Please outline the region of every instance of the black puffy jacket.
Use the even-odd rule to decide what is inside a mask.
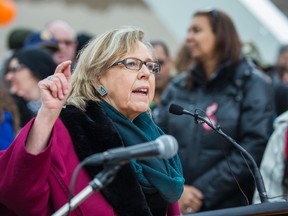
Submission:
[[[234,146],[206,125],[196,124],[192,116],[184,115],[180,116],[171,114],[168,110],[171,103],[177,104],[193,112],[197,109],[205,112],[198,111],[201,116],[207,115],[214,125],[220,125],[223,131],[231,137],[251,154],[259,166],[269,137],[272,129],[273,102],[272,97],[272,88],[267,77],[246,60],[244,58],[233,70],[225,64],[221,65],[215,72],[210,80],[207,81],[202,74],[200,68],[195,67],[173,79],[165,92],[163,93],[160,106],[152,112],[156,123],[168,134],[173,135],[177,140],[179,144],[179,153],[182,163],[186,184],[191,185],[201,190],[204,195],[203,206],[201,210],[209,210],[239,206],[248,205],[246,197],[241,193],[242,189],[251,204],[251,201],[255,186],[252,176],[247,166],[246,160],[253,172],[253,168],[249,159],[245,160]],[[186,90],[185,85],[189,73],[193,73],[194,85],[191,90]],[[241,188],[240,190],[234,178],[236,178]]]

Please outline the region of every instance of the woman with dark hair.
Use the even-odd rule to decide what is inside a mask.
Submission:
[[[271,86],[268,79],[249,62],[243,56],[241,52],[241,43],[232,21],[226,14],[218,10],[202,11],[195,14],[189,27],[186,39],[186,45],[190,51],[194,63],[192,68],[174,78],[162,96],[159,115],[155,117],[155,122],[167,133],[175,136],[179,143],[179,155],[182,162],[185,181],[184,191],[179,203],[182,213],[186,213],[232,207],[250,204],[255,186],[252,176],[247,165],[251,166],[251,161],[245,160],[232,144],[222,138],[206,124],[196,125],[190,117],[172,115],[168,113],[168,107],[173,103],[183,106],[187,110],[202,110],[199,114],[205,117],[215,125],[220,125],[223,131],[235,140],[250,153],[259,166],[268,138],[271,132],[273,108]]]
[[[9,147],[15,137],[18,133],[20,128],[19,125],[20,121],[19,116],[19,112],[17,106],[14,101],[11,95],[6,90],[4,86],[4,84],[0,83],[0,150],[3,150]]]

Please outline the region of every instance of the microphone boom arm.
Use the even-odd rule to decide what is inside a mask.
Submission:
[[[254,169],[254,173],[255,177],[256,187],[259,194],[260,200],[262,203],[265,202],[269,202],[268,197],[264,183],[262,176],[254,159],[251,155],[250,153],[249,153],[240,145],[233,139],[222,131],[220,127],[221,126],[215,126],[210,122],[209,121],[198,114],[196,113],[194,114],[188,111],[183,109],[183,114],[186,114],[194,117],[196,123],[200,124],[205,123],[220,135],[230,142],[231,143],[251,161]]]
[[[118,171],[122,166],[125,163],[120,163],[122,164],[110,164],[105,167],[103,171],[96,175],[92,181],[82,190],[74,197],[72,198],[70,202],[69,202],[64,205],[51,216],[62,216],[67,215],[67,213],[74,209],[85,200],[95,192],[99,190],[107,185],[113,181]]]

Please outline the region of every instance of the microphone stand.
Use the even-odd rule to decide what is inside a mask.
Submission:
[[[194,117],[196,123],[199,124],[205,123],[220,135],[230,142],[241,152],[247,157],[250,159],[254,168],[255,181],[257,190],[259,194],[260,199],[262,203],[265,202],[269,202],[268,197],[264,183],[261,173],[253,157],[240,145],[233,139],[222,131],[219,125],[216,127],[210,122],[198,114],[196,113],[194,114],[188,111],[183,109],[183,113]]]
[[[121,164],[109,164],[105,167],[103,171],[96,175],[94,179],[90,182],[88,186],[87,186],[74,197],[72,198],[70,202],[67,203],[63,206],[57,211],[51,216],[63,216],[65,215],[75,208],[86,199],[95,192],[106,186],[114,180],[116,174],[123,164],[124,163],[119,163]]]

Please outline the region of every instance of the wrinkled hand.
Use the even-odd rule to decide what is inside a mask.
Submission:
[[[182,195],[179,201],[180,209],[183,214],[195,212],[199,211],[200,207],[201,209],[202,203],[203,195],[201,191],[196,188],[192,186],[184,185],[184,190]]]
[[[42,107],[48,109],[61,110],[66,101],[66,100],[69,95],[71,91],[71,61],[65,61],[57,66],[53,75],[48,77],[45,79],[40,81],[38,84],[41,93]]]

